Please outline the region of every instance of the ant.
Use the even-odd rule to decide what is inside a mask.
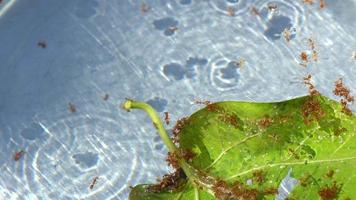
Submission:
[[[277,134],[273,133],[273,134],[266,135],[274,141],[274,143],[278,143],[279,137]]]
[[[303,0],[303,3],[311,5],[314,4],[314,0]]]
[[[228,16],[232,17],[235,16],[235,9],[233,7],[229,6],[228,5],[227,10]]]
[[[45,49],[47,47],[47,43],[44,41],[39,41],[37,44],[38,47]]]
[[[238,68],[243,68],[246,62],[246,60],[242,58],[238,61],[233,61],[233,64]]]
[[[170,122],[169,119],[170,121],[169,114],[168,112],[164,112],[165,116],[165,122],[168,126]]]
[[[306,63],[308,62],[308,56],[306,52],[302,52],[301,51],[300,58],[302,61],[303,62],[299,64],[302,65],[302,66],[307,67]]]
[[[173,27],[169,27],[168,30],[169,32],[174,33],[177,31],[178,31],[178,27],[172,26]]]
[[[325,8],[326,7],[326,3],[325,0],[320,0],[319,7],[321,9]]]
[[[20,151],[14,153],[13,157],[14,161],[17,161],[22,158],[25,153],[25,151],[24,150],[20,150]]]
[[[210,102],[212,101],[207,101],[198,100],[194,101],[195,104],[199,104],[206,105],[206,106],[212,103]]]
[[[326,175],[328,178],[332,178],[335,172],[335,171],[331,169],[331,171],[330,169]]]
[[[312,51],[312,57],[314,61],[317,61],[318,59],[318,54],[315,47],[315,43],[312,38],[309,38],[308,40],[310,48]]]
[[[252,8],[251,6],[251,11],[252,15],[256,16],[260,16],[260,14],[256,7],[254,5]]]
[[[300,57],[302,61],[308,62],[308,56],[306,52],[301,52]]]
[[[104,101],[107,101],[109,98],[109,94],[105,94],[105,96],[103,98]]]
[[[97,176],[95,177],[94,178],[91,183],[89,187],[91,190],[92,190],[97,182],[97,180],[100,178]]]
[[[286,41],[289,42],[290,41],[291,33],[289,29],[290,28],[285,28],[283,32],[283,35]]]
[[[148,11],[149,11],[149,6],[148,6],[144,3],[142,3],[141,6],[141,13],[144,14]]]
[[[276,12],[278,8],[278,5],[273,3],[269,3],[271,4],[268,4],[268,10],[271,12]]]
[[[71,113],[75,113],[77,111],[75,105],[69,102],[68,104],[69,108],[68,108]]]
[[[296,151],[290,148],[288,150],[291,155],[296,159],[300,159],[300,156],[295,152]]]

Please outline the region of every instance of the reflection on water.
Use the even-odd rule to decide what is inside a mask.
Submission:
[[[152,182],[169,169],[165,163],[166,150],[147,116],[141,112],[127,113],[119,108],[120,103],[127,97],[145,101],[157,109],[163,117],[163,112],[170,112],[171,122],[166,129],[171,129],[174,121],[191,113],[198,108],[190,103],[198,99],[215,101],[226,100],[274,101],[287,99],[305,94],[307,90],[300,80],[307,74],[312,74],[318,90],[332,98],[332,88],[336,79],[343,76],[346,86],[356,85],[356,61],[352,59],[356,44],[354,20],[355,1],[350,0],[340,3],[328,0],[325,8],[320,9],[318,3],[308,5],[292,0],[213,0],[201,1],[195,0],[145,1],[144,10],[141,1],[132,0],[116,1],[81,0],[48,2],[43,0],[17,2],[4,0],[0,5],[0,61],[0,167],[2,172],[0,176],[0,198],[9,199],[127,199],[130,185]],[[283,188],[291,189],[296,180],[289,178],[283,180]],[[314,41],[318,59],[314,60],[309,38]],[[304,51],[309,59],[305,66],[301,65],[300,55]],[[13,161],[13,154],[22,150],[26,153],[17,161]],[[95,176],[99,177],[93,190],[88,187]],[[68,107],[69,102],[75,106],[76,112],[71,112]],[[45,41],[46,48],[37,47],[38,43]],[[356,93],[352,87],[351,92]]]

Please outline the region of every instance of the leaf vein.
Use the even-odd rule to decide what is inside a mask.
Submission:
[[[305,161],[301,161],[297,162],[288,162],[269,164],[253,168],[242,172],[229,177],[226,179],[228,180],[247,174],[254,171],[261,170],[267,168],[269,168],[281,166],[287,166],[300,165],[304,165],[305,163]],[[339,162],[356,159],[356,155],[355,157],[348,157],[335,159],[319,160],[313,160],[306,162],[309,164],[316,164],[332,162]]]
[[[238,145],[243,143],[250,139],[251,139],[259,135],[261,135],[261,133],[257,133],[259,134],[255,134],[247,137],[240,141],[235,143],[229,147],[227,148],[219,154],[219,155],[209,166],[204,169],[205,170],[209,169],[215,165],[219,160],[221,160],[224,155],[226,155],[226,153]]]

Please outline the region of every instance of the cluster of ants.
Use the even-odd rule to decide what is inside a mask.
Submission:
[[[311,98],[310,98],[303,104],[302,109],[302,114],[306,123],[310,123],[313,119],[317,120],[317,121],[321,119],[324,115],[325,114],[322,109],[319,102],[312,97],[314,97],[320,95],[320,93],[316,90],[315,86],[311,83],[311,75],[307,75],[309,76],[304,77],[304,82],[309,88],[309,93]],[[341,111],[347,115],[351,116],[352,115],[352,111],[348,108],[348,104],[354,102],[354,96],[351,95],[350,90],[343,83],[342,79],[340,77],[335,83],[335,87],[333,91],[334,95],[341,97],[340,103],[342,107]]]
[[[248,189],[242,183],[237,182],[230,187],[224,180],[217,180],[214,185],[213,188],[215,196],[220,199],[232,198],[237,196],[240,197],[256,197],[256,195],[261,195],[261,193],[254,189]],[[320,104],[313,97],[320,95],[311,81],[311,74],[303,78],[304,82],[308,87],[310,96],[310,101],[306,101],[302,108],[302,115],[309,120],[310,115],[311,116],[318,121],[324,114]],[[341,78],[335,82],[334,94],[343,97],[341,103],[343,106],[343,112],[348,113],[346,103],[354,102],[354,97],[350,94],[350,90],[344,86]],[[341,186],[334,181],[333,184],[329,186],[327,185],[321,189],[318,193],[321,198],[326,200],[335,198],[340,193]],[[160,191],[167,186],[168,188],[177,187],[177,181],[180,178],[181,174],[176,171],[175,172],[164,176],[160,182],[153,187],[160,188]],[[168,153],[168,156],[166,160],[173,168],[180,169],[178,161],[178,157],[184,155],[184,159],[191,161],[195,154],[190,151],[186,152],[182,152],[178,155],[176,154]],[[183,118],[178,120],[173,130],[173,138],[176,144],[179,139],[179,134],[184,127],[189,122],[189,118]],[[222,112],[218,105],[214,104],[210,101],[204,101],[198,100],[194,103],[205,105],[207,110],[211,112]],[[265,173],[262,171],[257,171],[252,174],[256,183],[261,184],[265,181]],[[278,193],[277,188],[266,188],[263,193],[265,195],[273,195]],[[268,126],[272,121],[267,118],[261,121],[261,126]],[[334,175],[334,171],[330,170],[326,175],[327,177],[332,178]],[[168,112],[165,112],[165,119],[167,124],[168,124],[167,120],[169,119]],[[306,186],[306,181],[301,180],[301,184]],[[289,199],[293,199],[291,196]]]
[[[335,83],[335,88],[333,91],[333,92],[336,96],[340,96],[341,98],[340,102],[342,106],[342,112],[344,112],[346,114],[351,116],[352,115],[352,111],[348,108],[348,104],[354,102],[354,95],[353,97],[350,93],[350,89],[344,86],[343,81],[340,77]]]
[[[322,200],[328,200],[337,199],[338,196],[341,191],[343,185],[338,183],[334,180],[331,185],[325,185],[323,188],[322,186],[318,192],[318,194]],[[316,180],[311,174],[306,174],[300,178],[299,181],[301,186],[304,187],[309,187],[307,186]],[[330,169],[325,175],[325,177],[332,180],[334,178],[335,172],[333,169]],[[344,199],[346,200],[350,200],[349,196]]]
[[[325,0],[319,0],[319,8],[322,9],[326,7],[326,3]],[[312,5],[316,2],[313,0],[303,0],[303,3],[310,5]]]
[[[190,149],[184,149],[178,148],[178,152],[168,152],[166,162],[175,170],[171,173],[166,174],[161,178],[157,178],[157,183],[148,187],[148,190],[152,192],[159,192],[165,190],[176,190],[185,183],[187,178],[185,174],[181,168],[179,164],[179,160],[182,159],[186,160],[187,162],[191,162],[195,155]],[[181,132],[185,125],[189,122],[188,118],[182,118],[177,121],[173,129],[173,136],[172,141],[177,145],[179,145],[179,136]],[[168,112],[164,112],[165,115],[164,118],[167,125],[169,124],[169,116]]]
[[[316,49],[314,40],[312,38],[308,38],[309,47],[312,53],[311,58],[314,62],[318,61],[318,53]],[[300,65],[306,67],[307,67],[307,63],[309,62],[309,58],[307,53],[304,50],[302,53],[301,51],[300,58],[301,62]]]
[[[264,190],[260,191],[254,188],[247,188],[244,184],[239,181],[237,181],[230,185],[226,182],[223,180],[216,180],[213,186],[213,190],[214,194],[217,199],[250,199],[252,200],[259,199],[258,197],[264,196],[267,195],[274,195],[278,194],[278,189],[273,187],[262,189]],[[255,181],[260,187],[265,181],[266,183],[266,174],[263,170],[258,170],[252,173],[252,180]]]

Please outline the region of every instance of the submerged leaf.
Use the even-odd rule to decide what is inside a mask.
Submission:
[[[147,199],[179,199],[183,200],[198,199],[204,200],[215,199],[275,199],[281,181],[291,172],[291,176],[299,181],[298,183],[289,195],[289,199],[356,199],[356,186],[356,125],[356,119],[354,115],[350,116],[342,112],[342,106],[337,102],[320,95],[312,95],[275,103],[222,102],[211,104],[191,115],[180,129],[178,143],[178,149],[190,150],[196,155],[188,161],[181,161],[181,165],[190,165],[183,167],[184,171],[194,175],[187,174],[189,180],[181,183],[176,189],[150,190],[148,185],[141,185],[134,187],[130,194],[130,200]],[[195,177],[192,181],[190,177]]]

